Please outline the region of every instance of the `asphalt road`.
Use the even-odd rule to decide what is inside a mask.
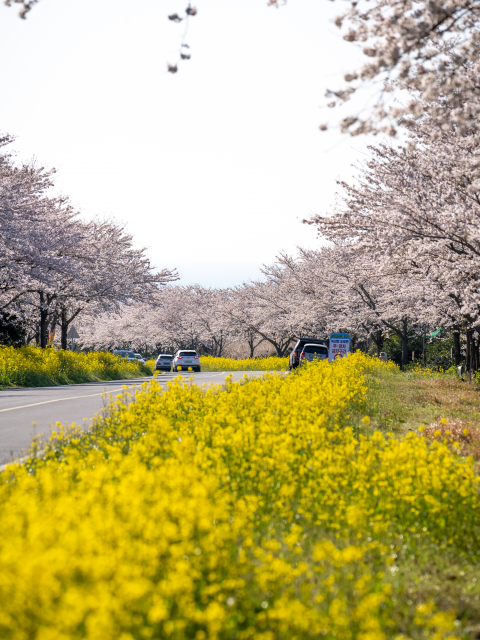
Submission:
[[[63,425],[80,424],[86,428],[90,426],[93,417],[109,404],[109,395],[113,400],[117,394],[123,392],[123,386],[134,387],[152,379],[152,377],[72,385],[5,390],[0,391],[0,466],[26,454],[34,436],[40,436],[46,440],[57,422]],[[195,384],[211,383],[221,384],[227,376],[233,373],[235,381],[247,374],[252,376],[261,375],[262,371],[244,372],[238,372],[166,373],[161,374],[156,378],[161,385],[179,375],[186,377],[193,375]]]

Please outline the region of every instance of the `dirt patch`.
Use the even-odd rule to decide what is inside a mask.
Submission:
[[[422,436],[449,444],[454,450],[464,457],[468,456],[472,456],[475,461],[480,460],[480,429],[476,426],[472,427],[470,422],[459,419],[448,420],[443,418],[427,426],[422,429]]]

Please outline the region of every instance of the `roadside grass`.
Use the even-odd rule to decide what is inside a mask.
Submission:
[[[420,370],[403,372],[396,367],[382,369],[378,375],[369,377],[368,407],[369,425],[360,422],[363,416],[356,415],[357,423],[363,432],[371,434],[376,430],[397,435],[406,435],[410,430],[430,438],[460,444],[456,449],[463,456],[471,455],[476,462],[480,461],[480,388],[477,384],[458,379],[455,375]]]
[[[450,444],[409,432],[407,418],[392,436],[389,421],[375,429],[386,411],[398,411],[412,399],[421,404],[423,398],[396,383],[405,379],[390,366],[356,353],[334,363],[312,363],[288,376],[270,375],[224,386],[200,387],[180,377],[161,388],[155,381],[142,387],[132,404],[127,389],[108,415],[88,434],[77,430],[54,433],[44,456],[21,466],[9,466],[0,477],[0,598],[3,604],[0,625],[1,640],[23,640],[30,637],[100,640],[107,638],[169,638],[173,640],[307,640],[315,636],[331,640],[442,640],[480,637],[479,481],[471,460],[460,457]],[[418,418],[402,408],[403,415],[413,422]]]
[[[89,382],[134,378],[152,375],[153,371],[148,367],[136,362],[130,362],[109,352],[96,352],[86,353],[66,351],[49,348],[45,349],[30,346],[18,348],[0,346],[0,388],[53,386]]]
[[[447,445],[453,453],[464,459],[471,457],[475,461],[474,468],[477,476],[480,472],[480,386],[460,379],[455,375],[420,370],[403,372],[390,366],[367,377],[369,388],[365,410],[351,414],[356,423],[355,432],[370,437],[377,431],[402,439],[414,432],[431,443]],[[442,550],[422,549],[411,555],[407,552],[403,560],[402,576],[404,592],[412,606],[422,602],[435,601],[440,609],[456,611],[457,619],[469,619],[467,637],[480,639],[480,561],[477,553],[473,555],[452,553],[452,549],[448,546]]]

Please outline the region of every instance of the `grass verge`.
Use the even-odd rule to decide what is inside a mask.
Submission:
[[[477,384],[461,380],[456,375],[443,374],[421,369],[405,373],[393,366],[382,369],[379,375],[371,376],[368,382],[370,387],[368,410],[370,421],[368,428],[363,423],[362,428],[363,432],[371,434],[376,430],[401,436],[413,431],[431,439],[458,445],[453,448],[462,456],[472,456],[478,465],[480,458],[480,388]],[[359,425],[362,417],[359,413],[356,418]]]

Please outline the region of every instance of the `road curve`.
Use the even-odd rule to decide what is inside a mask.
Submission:
[[[152,377],[59,386],[4,390],[0,392],[0,466],[26,454],[34,436],[41,436],[46,439],[56,423],[67,425],[74,423],[89,427],[93,417],[109,403],[108,395],[112,398],[123,391],[124,386],[132,387],[139,386],[144,382],[151,381]],[[188,377],[194,375],[194,384],[221,384],[228,375],[233,375],[235,380],[239,380],[246,374],[250,376],[262,375],[263,371],[237,372],[167,373],[160,374],[157,379],[162,386],[177,376]]]

